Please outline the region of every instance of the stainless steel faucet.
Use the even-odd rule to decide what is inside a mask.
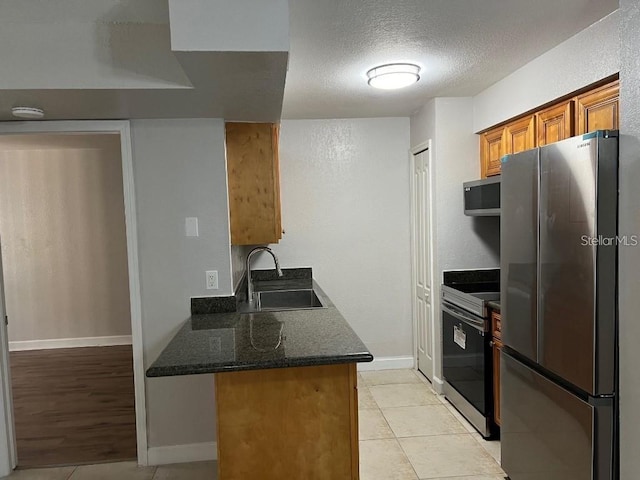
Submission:
[[[254,302],[254,291],[253,282],[251,277],[250,262],[253,255],[261,251],[264,251],[268,253],[273,257],[275,265],[276,272],[279,277],[283,276],[282,270],[281,270],[277,256],[274,253],[269,247],[256,247],[251,250],[247,256],[246,263],[247,285],[247,302],[251,304]]]

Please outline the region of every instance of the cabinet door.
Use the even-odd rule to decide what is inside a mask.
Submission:
[[[501,338],[501,313],[498,311],[492,311],[491,314],[491,320],[492,336],[500,340]]]
[[[520,119],[508,124],[505,128],[505,154],[513,154],[534,148],[536,146],[535,129],[535,116],[531,114],[531,116]]]
[[[217,419],[218,479],[229,480],[265,480],[300,479],[359,480],[359,449],[357,379],[356,363],[349,364],[324,365],[256,370],[221,372],[214,375]]]
[[[500,159],[505,155],[504,142],[504,127],[500,127],[489,131],[481,135],[481,148],[481,178],[500,174]]]
[[[574,100],[570,100],[557,105],[555,105],[541,111],[536,114],[537,135],[537,146],[541,146],[556,142],[570,137],[574,135]]]
[[[492,350],[493,358],[493,385],[494,407],[494,421],[499,427],[501,424],[500,397],[501,393],[500,382],[500,356],[502,348],[502,342],[494,337]]]
[[[597,130],[608,129],[619,129],[619,83],[616,81],[576,97],[577,113],[577,134],[580,135]]]
[[[227,166],[231,241],[232,245],[252,245],[277,243],[281,237],[279,171],[277,151],[277,131],[272,123],[226,123],[226,134]]]

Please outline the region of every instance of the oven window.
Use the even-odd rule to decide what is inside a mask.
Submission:
[[[486,375],[489,370],[486,340],[485,335],[447,312],[443,312],[443,377],[453,387],[483,415],[487,416],[487,395],[491,390],[491,384]]]

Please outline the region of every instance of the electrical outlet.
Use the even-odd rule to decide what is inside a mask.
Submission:
[[[218,271],[206,271],[206,289],[218,289]]]

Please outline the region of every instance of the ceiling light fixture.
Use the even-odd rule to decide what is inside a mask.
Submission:
[[[367,72],[368,84],[376,88],[388,90],[404,88],[417,82],[420,78],[419,73],[421,68],[417,65],[408,63],[395,63],[378,66],[371,69]]]
[[[23,107],[19,106],[17,107],[13,107],[11,111],[13,116],[18,118],[29,119],[40,119],[44,117],[44,112],[42,109],[31,107]]]

